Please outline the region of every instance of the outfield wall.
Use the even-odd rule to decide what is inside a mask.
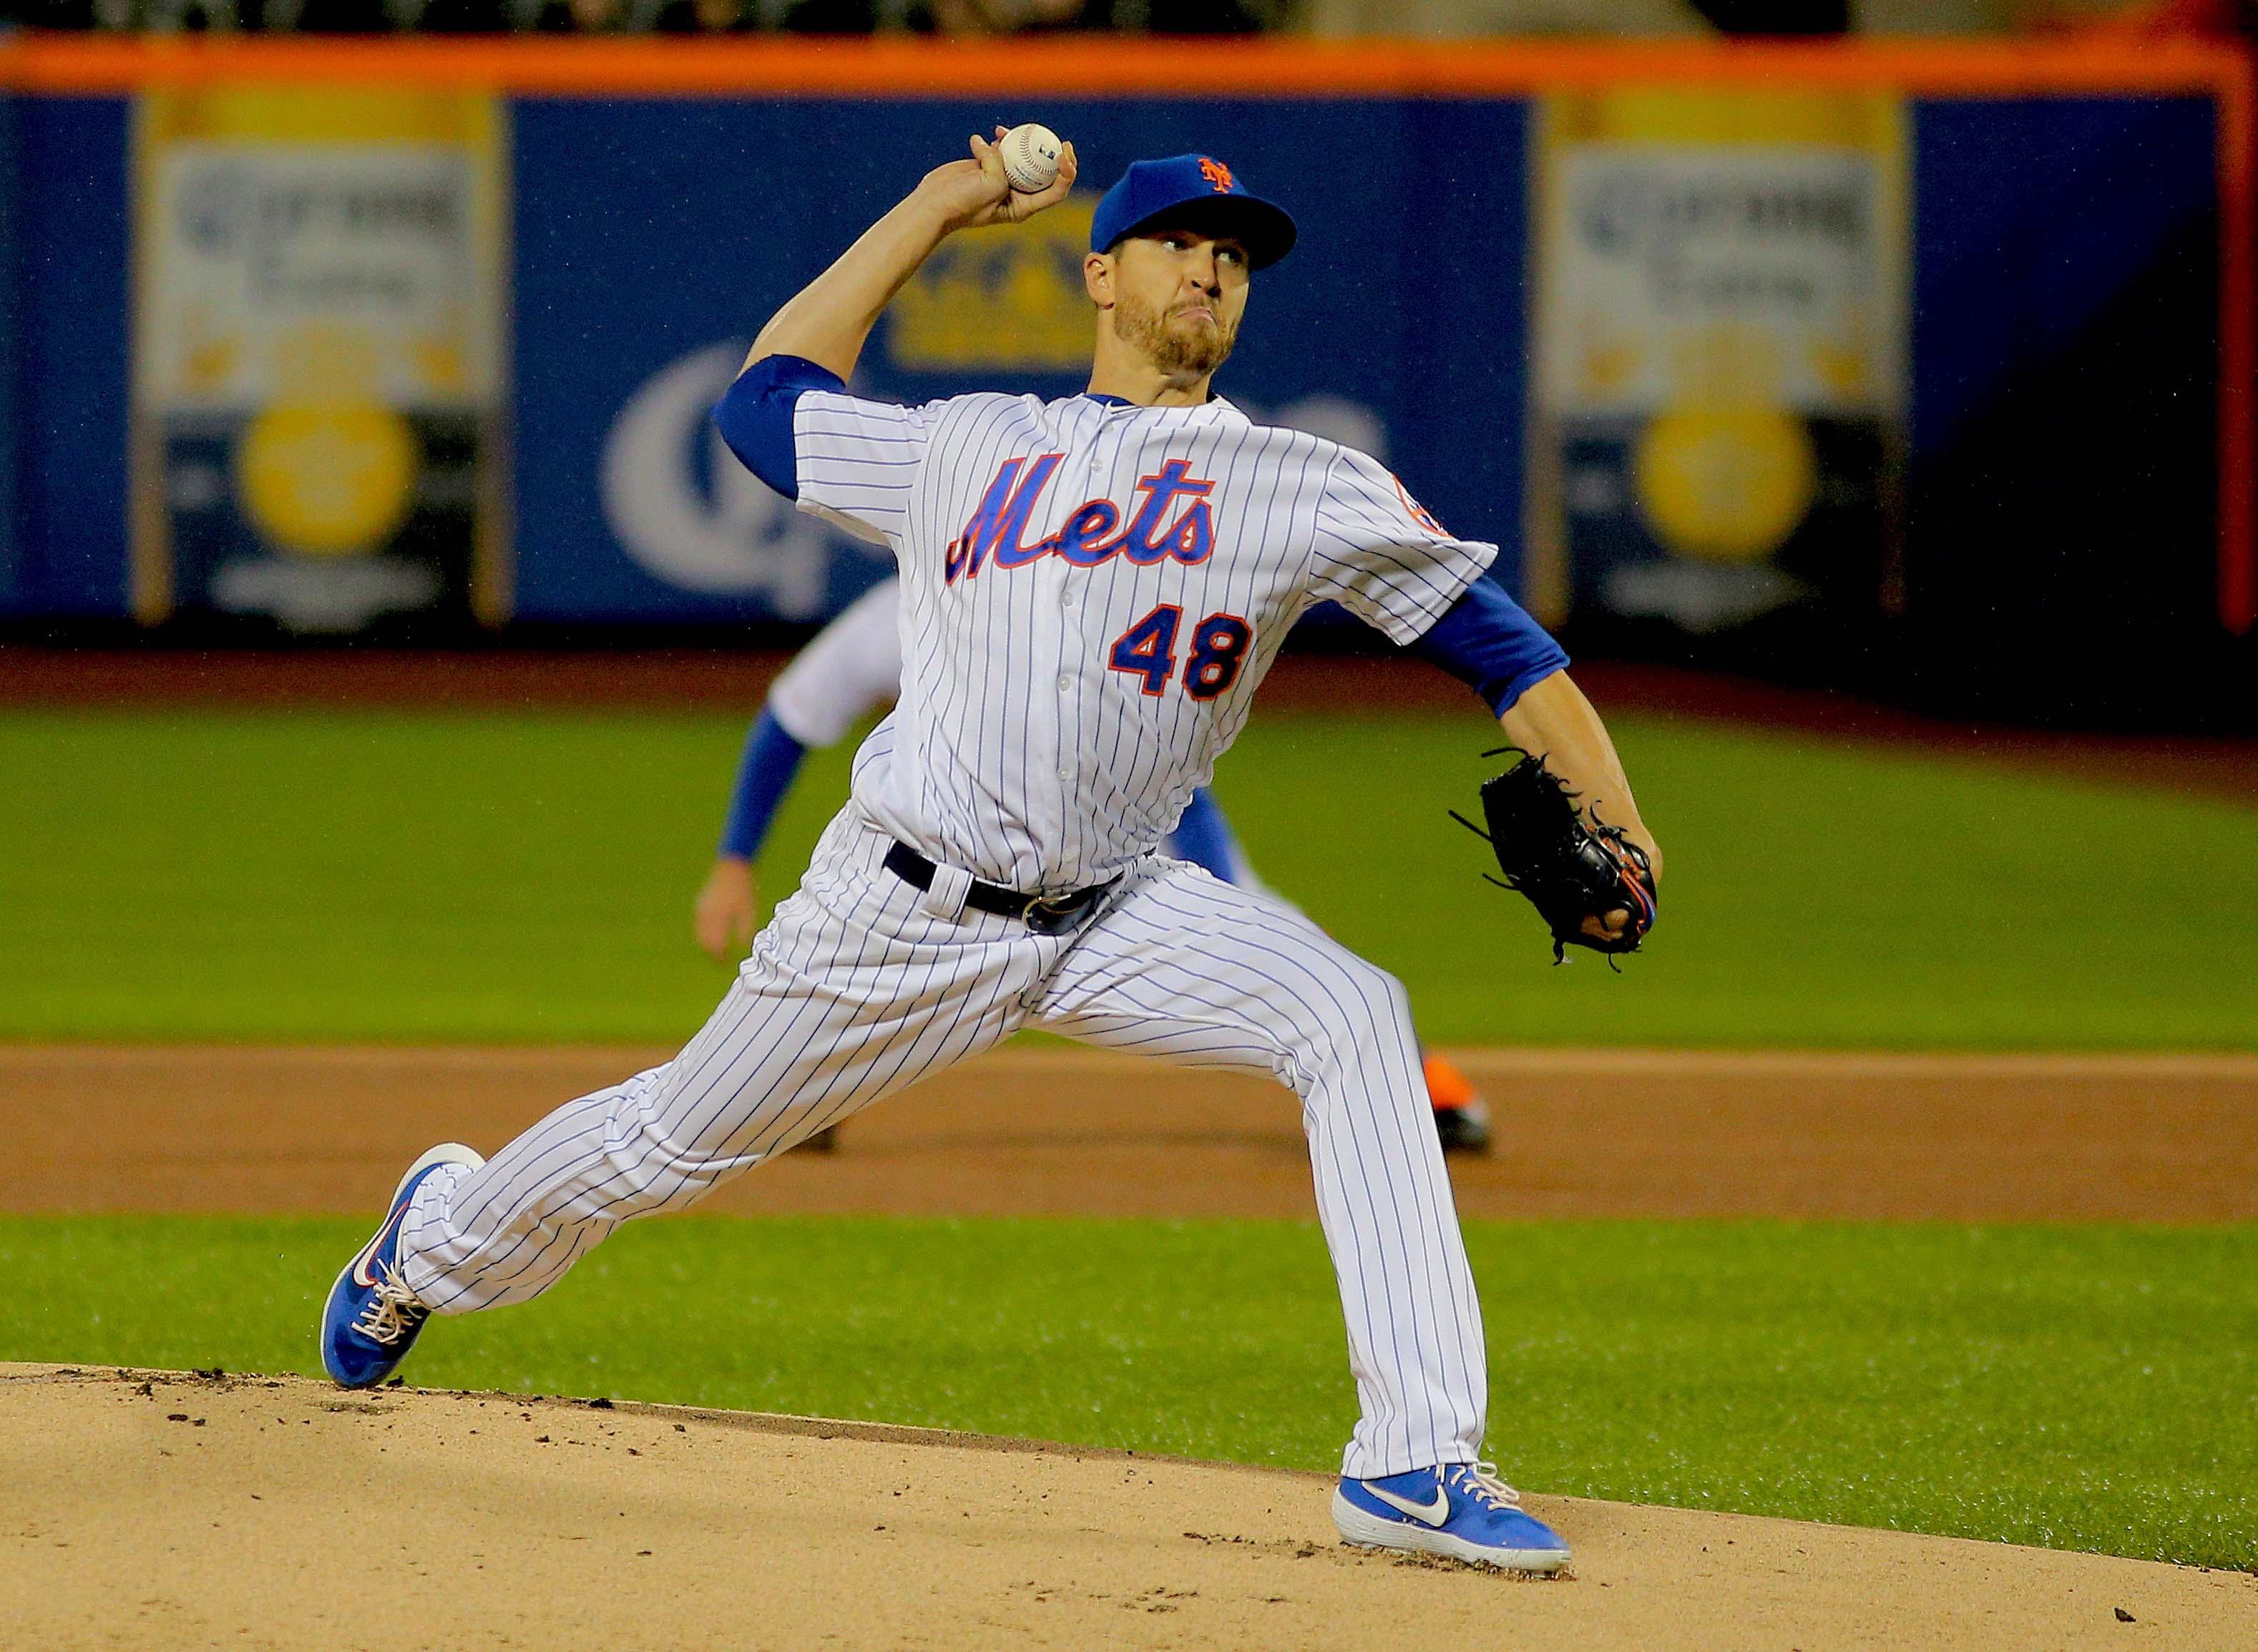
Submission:
[[[699,417],[763,317],[970,129],[1038,117],[1075,139],[1097,188],[1138,153],[1212,151],[1301,218],[1303,250],[1264,278],[1227,392],[1260,416],[1305,424],[1381,452],[1445,522],[1502,543],[1501,574],[1547,617],[1595,637],[1736,633],[1838,648],[1892,627],[1976,648],[2139,635],[2184,642],[2248,631],[2258,606],[2250,494],[2250,92],[2245,60],[2206,45],[1547,46],[323,41],[139,41],[31,37],[0,44],[0,613],[431,637],[507,622],[661,627],[822,618],[882,572],[879,564],[721,464]],[[1054,395],[1078,388],[1089,337],[1076,270],[1095,188],[1021,232],[959,238],[905,294],[865,357],[863,387],[905,400],[1004,385]]]

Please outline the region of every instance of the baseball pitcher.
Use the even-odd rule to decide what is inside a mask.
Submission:
[[[326,1368],[349,1387],[382,1381],[430,1318],[529,1300],[627,1219],[687,1208],[719,1184],[912,1081],[1030,1026],[1179,1064],[1268,1074],[1300,1097],[1320,1220],[1338,1278],[1359,1409],[1331,1507],[1345,1539],[1534,1572],[1558,1570],[1570,1552],[1481,1459],[1487,1396],[1482,1325],[1401,985],[1284,908],[1154,851],[1244,722],[1262,676],[1297,615],[1329,599],[1470,682],[1583,816],[1609,823],[1597,855],[1623,874],[1569,935],[1620,950],[1651,920],[1661,861],[1599,719],[1565,673],[1561,650],[1482,573],[1496,549],[1447,534],[1380,464],[1317,436],[1253,424],[1210,387],[1234,344],[1257,273],[1292,249],[1294,222],[1211,155],[1135,162],[1098,205],[1083,277],[1097,323],[1089,393],[1061,400],[974,394],[906,408],[849,396],[844,384],[886,302],[944,238],[969,227],[1022,220],[1064,199],[1076,174],[1070,146],[1047,187],[1015,192],[992,144],[975,137],[969,158],[938,167],[768,323],[714,416],[735,455],[799,506],[886,545],[899,564],[903,698],[857,752],[851,798],[827,828],[798,891],[776,910],[717,1010],[674,1060],[564,1106],[486,1161],[450,1143],[411,1166],[380,1228],[332,1287],[321,1332]]]

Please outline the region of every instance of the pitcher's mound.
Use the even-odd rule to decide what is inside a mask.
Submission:
[[[305,1379],[0,1365],[0,1615],[11,1647],[117,1648],[633,1649],[1023,1647],[1608,1648],[2217,1647],[2258,1645],[2258,1580],[2247,1576],[1906,1535],[1538,1496],[1529,1502],[1575,1545],[1573,1572],[1557,1581],[1531,1581],[1344,1549],[1329,1525],[1328,1478],[914,1429],[657,1407],[390,1389],[351,1395]]]

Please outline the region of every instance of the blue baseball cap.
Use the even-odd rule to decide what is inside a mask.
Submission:
[[[1284,209],[1249,193],[1227,165],[1208,155],[1187,154],[1133,162],[1098,203],[1092,223],[1090,250],[1102,252],[1161,218],[1180,215],[1188,225],[1221,230],[1239,238],[1246,247],[1251,269],[1261,269],[1282,259],[1296,244],[1297,227]]]

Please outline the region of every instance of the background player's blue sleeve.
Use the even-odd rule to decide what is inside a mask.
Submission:
[[[1195,791],[1168,841],[1168,849],[1175,858],[1194,862],[1224,882],[1238,883],[1236,844],[1222,811],[1211,792],[1204,787]]]
[[[1495,583],[1486,576],[1473,580],[1444,617],[1406,649],[1467,683],[1498,715],[1511,706],[1530,686],[1568,666],[1569,658],[1558,642]]]
[[[746,737],[720,848],[721,854],[750,861],[756,859],[777,810],[794,778],[806,748],[783,728],[771,712],[764,710]]]
[[[750,471],[783,496],[797,501],[799,492],[797,456],[793,440],[794,411],[800,394],[808,390],[844,391],[844,383],[836,374],[812,361],[791,355],[770,355],[751,364],[736,378],[713,411],[714,422],[729,448]]]

